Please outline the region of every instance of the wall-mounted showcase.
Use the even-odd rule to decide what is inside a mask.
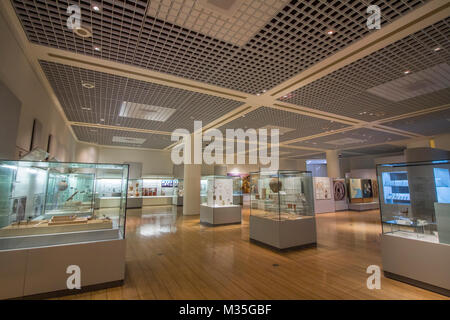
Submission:
[[[173,201],[172,204],[175,205],[179,206],[183,206],[184,192],[184,180],[182,179],[174,179]]]
[[[212,225],[221,225],[226,224],[241,223],[241,206],[233,203],[233,195],[239,191],[234,189],[238,186],[234,182],[233,178],[229,176],[222,176],[216,175],[214,176],[210,176],[202,177],[201,182],[201,195],[200,218],[201,223]]]
[[[282,249],[316,243],[316,233],[314,209],[314,202],[313,181],[311,172],[289,171],[282,171],[272,172],[263,171],[250,174],[251,189],[250,198],[250,239],[261,242],[279,249]]]
[[[384,164],[377,167],[381,203],[382,239],[382,248],[383,268],[387,276],[410,282],[414,284],[425,284],[432,289],[448,295],[450,291],[450,278],[448,272],[450,268],[450,201],[446,196],[450,191],[449,181],[450,161],[435,161],[399,164]]]
[[[123,280],[125,255],[124,246],[128,169],[128,165],[67,163],[22,161],[0,161],[0,260],[2,264],[0,268],[0,298],[7,298],[25,296],[66,289],[66,276],[65,271],[68,265],[78,263],[83,266],[84,279],[81,283],[83,287],[95,284]],[[95,206],[97,196],[108,193],[114,193],[118,198],[118,205],[114,207]],[[95,190],[99,185],[98,178],[110,175],[120,176],[119,183],[112,189]],[[36,281],[40,278],[46,281]]]
[[[142,189],[143,203],[144,206],[159,205],[171,205],[172,203],[174,192],[174,186],[177,180],[172,177],[156,176],[143,176],[143,185]]]

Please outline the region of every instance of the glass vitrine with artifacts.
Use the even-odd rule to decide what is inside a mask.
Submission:
[[[179,206],[181,206],[183,205],[184,193],[184,180],[182,179],[174,179],[174,183],[173,200],[172,204]]]
[[[128,165],[70,163],[27,161],[0,161],[0,249],[14,249],[26,247],[35,247],[76,242],[122,238],[124,234],[124,226],[127,189]],[[120,182],[114,189],[119,200],[115,207],[104,208],[101,206],[95,207],[96,189],[99,177],[113,173],[119,178]]]
[[[251,188],[250,199],[251,215],[262,217],[275,220],[285,220],[296,219],[305,216],[314,216],[314,206],[312,174],[310,172],[288,171],[280,171],[276,172],[263,172],[251,173]]]
[[[384,234],[390,234],[402,237],[440,243],[450,244],[450,162],[447,160],[426,162],[384,165],[378,165],[377,170],[380,183],[381,213]]]
[[[234,204],[233,199],[234,192],[239,192],[237,189],[238,185],[233,183],[233,178],[229,176],[213,175],[215,176],[208,176],[202,177],[201,184],[201,195],[200,218],[200,223],[211,225],[215,225],[241,223],[241,206],[238,204]]]
[[[142,188],[143,183],[142,179],[130,179],[128,182],[128,198],[141,198],[142,196]]]
[[[263,171],[250,174],[250,239],[279,249],[283,249],[308,245],[316,243],[316,230],[314,208],[314,202],[313,181],[311,172],[289,171],[278,171],[274,172]]]

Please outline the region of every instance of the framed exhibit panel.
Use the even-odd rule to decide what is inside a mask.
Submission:
[[[8,287],[0,286],[0,298],[11,298],[67,289],[66,284],[58,275],[65,274],[65,268],[59,262],[64,260],[60,255],[62,251],[73,252],[72,264],[83,260],[83,271],[87,276],[85,286],[108,282],[123,281],[125,257],[124,245],[128,174],[128,165],[67,163],[32,161],[0,161],[0,262],[6,257],[12,257],[7,268],[0,268],[0,283],[7,279]],[[116,187],[118,205],[114,207],[95,206],[96,188],[99,183],[98,178],[109,174],[121,176],[120,182]],[[103,261],[115,261],[108,266],[92,255],[92,250],[100,244],[105,248],[102,257]],[[101,276],[96,270],[102,266],[110,269]],[[25,261],[18,258],[25,251]],[[39,282],[36,277],[46,280]],[[13,270],[23,270],[23,272],[13,272]],[[110,260],[108,254],[114,255]],[[14,296],[9,295],[14,291]]]
[[[395,164],[385,164],[377,166],[380,198],[382,199],[380,207],[382,226],[382,250],[383,266],[388,275],[406,281],[448,294],[450,290],[450,278],[447,273],[450,268],[450,204],[445,195],[449,192],[448,179],[450,164],[449,160]]]
[[[347,210],[348,208],[348,201],[347,203],[348,195],[347,190],[346,183],[345,179],[336,178],[338,179],[333,179],[333,194],[335,206],[335,211],[340,211]]]
[[[335,212],[335,205],[332,186],[333,181],[332,178],[326,177],[313,177],[314,195],[314,206],[316,214],[324,213]]]
[[[369,179],[349,178],[347,184],[349,192],[349,200],[348,209],[355,211],[363,211],[379,209],[378,192],[374,192],[374,186],[378,186],[377,181],[373,179]],[[374,196],[377,195],[377,197]]]
[[[143,204],[144,206],[161,205],[171,205],[173,200],[175,179],[173,177],[155,176],[143,176],[143,186],[142,190]]]
[[[241,223],[241,206],[238,204],[234,204],[233,199],[234,192],[240,192],[234,189],[239,187],[230,176],[223,176],[216,175],[212,176],[206,176],[202,178],[203,184],[206,188],[206,193],[201,189],[204,192],[201,198],[200,215],[200,222],[209,225],[219,225]]]
[[[316,243],[316,238],[314,205],[313,181],[311,172],[289,171],[282,171],[272,172],[262,171],[250,174],[251,189],[250,200],[250,239],[269,245],[278,249],[282,249]]]

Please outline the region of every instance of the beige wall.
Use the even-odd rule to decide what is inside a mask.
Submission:
[[[19,128],[16,143],[16,147],[22,149],[29,150],[33,123],[33,119],[37,119],[43,124],[42,132],[39,144],[41,148],[46,149],[49,134],[53,135],[53,140],[51,152],[54,157],[61,161],[71,161],[74,156],[76,144],[75,140],[58,109],[51,99],[48,93],[40,81],[38,77],[12,33],[1,12],[0,15],[0,79],[21,102],[21,111],[19,121]],[[2,114],[2,117],[7,117],[9,114]]]

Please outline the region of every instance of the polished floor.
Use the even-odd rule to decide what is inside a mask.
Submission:
[[[379,234],[381,230],[378,211],[362,212],[345,212],[317,215],[318,243],[316,247],[280,252],[249,242],[248,209],[244,208],[242,225],[207,227],[200,225],[198,216],[182,217],[182,207],[166,206],[162,207],[150,207],[128,211],[126,230],[127,246],[127,259],[126,278],[124,286],[63,297],[63,299],[448,299],[441,295],[382,277],[380,290],[369,290],[366,285],[367,277],[366,268],[370,265],[381,265]]]

